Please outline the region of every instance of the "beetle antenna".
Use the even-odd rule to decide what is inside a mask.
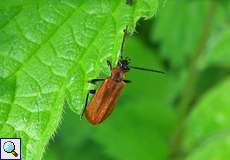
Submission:
[[[154,72],[164,74],[165,74],[165,72],[158,70],[145,68],[132,66],[129,66],[129,68],[140,70]]]
[[[128,26],[126,26],[125,30],[124,28],[124,33],[122,41],[122,43],[120,51],[121,56],[119,57],[123,58],[124,53],[123,53],[125,41],[127,34],[128,30]]]

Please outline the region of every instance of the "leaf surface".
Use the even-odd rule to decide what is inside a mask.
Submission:
[[[213,20],[210,26],[205,26],[205,24],[212,1],[190,1],[190,2],[178,0],[168,1],[165,6],[159,12],[159,18],[157,18],[156,25],[153,25],[152,32],[152,41],[156,41],[162,43],[161,50],[161,54],[163,58],[167,59],[171,63],[173,67],[178,67],[183,68],[187,62],[190,62],[191,58],[195,53],[197,48],[199,45],[201,36],[204,30],[211,29],[211,35],[209,35],[208,41],[205,45],[205,49],[201,53],[207,54],[211,54],[220,47],[217,48],[212,45],[218,44],[223,45],[224,53],[221,55],[225,54],[228,45],[226,45],[228,39],[224,38],[226,43],[217,42],[221,39],[220,35],[226,35],[223,33],[229,26],[229,15],[227,5],[222,5],[218,3],[218,7],[215,11],[215,15]],[[226,2],[228,5],[230,3]],[[219,53],[218,56],[221,57]]]
[[[229,25],[228,29],[222,31],[219,35],[215,37],[216,39],[211,42],[209,48],[205,51],[206,53],[200,60],[200,65],[201,67],[216,66],[228,68],[230,68],[230,52],[229,54],[230,48],[230,27]]]
[[[200,101],[195,107],[193,111],[189,117],[186,123],[186,130],[184,139],[183,146],[186,152],[190,154],[188,159],[193,159],[192,157],[202,157],[205,159],[214,159],[218,157],[225,157],[224,155],[228,154],[228,150],[230,149],[229,136],[230,126],[229,128],[230,119],[229,114],[230,116],[230,101],[229,96],[227,91],[230,89],[230,79],[229,76],[226,80],[208,92],[202,97]],[[198,159],[200,158],[193,158]]]

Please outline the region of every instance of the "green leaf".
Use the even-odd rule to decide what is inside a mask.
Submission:
[[[13,7],[15,8],[11,7],[13,8],[3,9],[5,10],[1,9],[0,10],[0,20],[1,18],[0,24],[0,28],[2,28],[10,22],[8,21],[12,21],[10,20],[12,19],[20,12],[21,8],[19,7]],[[1,35],[0,37],[0,41],[1,40],[4,38],[6,38],[6,36]],[[1,41],[1,42],[2,45],[3,41]],[[3,34],[1,31],[0,33]]]
[[[157,18],[156,23],[152,29],[152,41],[157,41],[161,43],[161,53],[162,57],[170,61],[173,67],[181,67],[186,66],[186,63],[190,61],[192,56],[195,54],[196,49],[200,42],[200,38],[202,33],[204,29],[206,20],[208,15],[208,11],[210,7],[211,1],[195,1],[176,0],[172,1],[168,1],[163,9],[159,13],[159,18]],[[210,47],[211,43],[213,43],[221,32],[227,28],[228,21],[228,13],[222,5],[218,4],[217,10],[215,12],[215,16],[213,21],[211,25],[209,26],[211,30],[211,34],[207,44],[206,43],[206,48]]]
[[[0,1],[0,9],[11,9],[13,12],[12,7],[20,7],[29,5],[33,5],[39,2],[41,0],[8,0],[7,2],[5,1]]]
[[[214,66],[218,66],[223,67],[230,68],[230,52],[229,54],[230,48],[230,25],[228,29],[229,30],[225,30],[217,36],[215,38],[210,44],[209,48],[206,50],[206,54],[200,59],[200,63],[201,67],[206,67],[211,65]]]
[[[217,26],[217,28],[214,33],[210,36],[206,49],[203,54],[199,61],[200,68],[206,68],[210,66],[215,66],[229,68],[230,66],[230,57],[228,51],[229,53],[230,39],[230,32],[229,13],[230,5],[229,1],[224,1],[218,5],[220,5],[218,12],[216,14],[215,22],[215,26]]]
[[[59,159],[65,160],[76,159],[76,157],[79,159],[86,160],[90,160],[94,159],[99,160],[112,160],[109,156],[105,154],[104,150],[105,148],[94,141],[92,138],[94,131],[93,129],[85,119],[81,120],[80,120],[78,116],[68,108],[66,108],[64,113],[63,114],[63,118],[62,125],[59,130],[58,128],[58,133],[55,137],[54,142],[48,144],[48,151],[46,152],[44,156],[44,160],[53,160],[58,158]]]
[[[137,20],[141,17],[149,17],[154,15],[158,7],[158,0],[146,0],[134,1],[133,6],[126,5],[125,0],[115,1],[93,0],[89,1],[81,0],[50,0],[46,1],[40,0],[37,4],[24,6],[11,12],[8,8],[1,11],[0,15],[3,19],[0,24],[0,60],[0,113],[2,113],[0,120],[0,137],[22,137],[22,149],[23,159],[41,159],[45,146],[57,127],[62,114],[64,101],[66,100],[73,111],[80,113],[82,109],[87,91],[91,87],[86,81],[101,75],[105,76],[108,71],[106,64],[106,60],[111,59],[114,65],[119,55],[119,51],[121,44],[124,29],[128,24],[131,32],[135,26]]]
[[[212,89],[203,96],[198,104],[195,106],[193,111],[189,117],[186,123],[186,130],[183,145],[185,152],[190,153],[189,157],[203,156],[207,157],[203,159],[212,159],[208,153],[212,152],[213,157],[223,156],[228,153],[229,148],[230,150],[229,136],[230,110],[229,105],[230,107],[230,100],[228,94],[227,94],[230,89],[230,76],[223,83],[219,85]],[[198,151],[193,153],[193,150]],[[212,151],[216,149],[216,152]]]
[[[230,147],[230,137],[228,132],[226,135],[220,135],[220,137],[215,137],[211,142],[207,142],[204,146],[202,145],[195,150],[186,160],[200,160],[204,159],[213,160],[226,160],[230,155],[230,151],[229,153]],[[217,138],[219,139],[216,139]]]

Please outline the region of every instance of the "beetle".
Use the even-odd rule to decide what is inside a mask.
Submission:
[[[108,78],[104,79],[93,79],[88,81],[89,83],[96,84],[96,82],[103,81],[103,82],[100,87],[96,90],[90,90],[87,95],[86,97],[85,106],[82,113],[81,117],[82,117],[84,113],[86,118],[92,125],[98,124],[104,121],[112,112],[117,102],[122,90],[124,87],[126,83],[130,83],[131,81],[125,79],[126,72],[127,72],[131,69],[129,68],[135,69],[154,72],[161,73],[165,73],[163,72],[158,70],[150,69],[139,67],[135,67],[130,65],[130,59],[128,58],[123,58],[122,53],[123,55],[123,50],[124,46],[125,38],[127,34],[127,26],[125,30],[124,29],[124,34],[120,51],[121,55],[116,67],[112,67],[111,61],[107,61],[107,63],[110,69],[111,73],[111,74]],[[89,96],[89,94],[95,94],[88,105],[87,104]]]

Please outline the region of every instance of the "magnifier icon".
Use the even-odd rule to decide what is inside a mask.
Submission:
[[[9,141],[8,141],[3,144],[3,148],[5,152],[13,154],[16,158],[18,155],[18,154],[15,150],[15,146],[13,142]]]

